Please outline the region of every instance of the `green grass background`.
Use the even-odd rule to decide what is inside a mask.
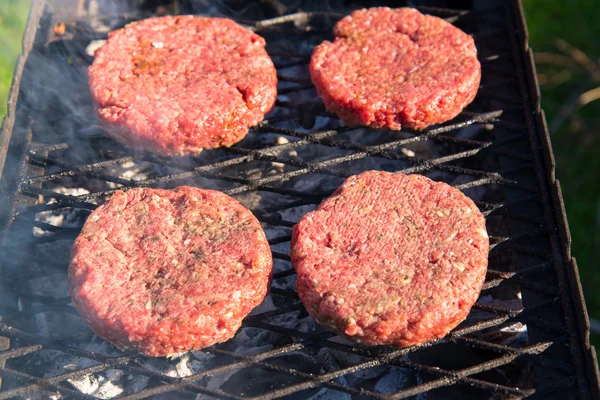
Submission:
[[[21,39],[23,30],[27,19],[30,1],[22,0],[0,0],[0,118],[6,114],[7,98],[9,91],[16,59],[21,50]]]
[[[557,174],[562,186],[573,240],[573,253],[577,258],[590,316],[600,319],[599,263],[600,251],[600,99],[576,110],[574,116],[567,119],[560,129],[553,133],[552,139],[557,165]],[[530,44],[535,51],[559,53],[555,45],[556,39],[561,39],[581,50],[597,64],[600,56],[600,9],[597,0],[564,1],[560,0],[523,0],[530,37]],[[0,0],[0,117],[6,113],[6,101],[17,55],[21,52],[21,39],[30,2],[23,0]],[[557,66],[539,63],[538,68],[542,85],[542,103],[549,122],[553,120],[567,99],[578,90],[600,86],[600,82],[589,82],[589,74],[582,68]],[[594,335],[593,340],[596,346],[600,345],[600,338]]]

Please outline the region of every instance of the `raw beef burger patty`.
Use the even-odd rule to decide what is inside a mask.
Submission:
[[[385,8],[373,8],[356,11],[339,21],[334,28],[335,42],[327,41],[318,46],[313,53],[310,66],[311,77],[328,110],[335,113],[349,125],[363,125],[375,128],[387,127],[398,131],[402,126],[419,129],[454,118],[474,99],[480,82],[481,72],[473,39],[458,28],[439,18],[422,14],[416,10],[408,8],[393,9]]]
[[[123,349],[133,348],[148,356],[165,356],[180,352],[202,348],[225,341],[234,336],[246,315],[265,298],[271,277],[272,261],[270,249],[261,226],[252,213],[230,197],[220,192],[183,186],[173,190],[153,189],[137,189],[116,192],[110,200],[92,213],[74,243],[69,271],[69,286],[73,302],[83,319],[97,335]]]
[[[110,34],[107,42],[96,52],[93,64],[89,69],[89,81],[92,97],[97,104],[100,121],[114,138],[132,146],[169,155],[197,154],[203,149],[232,145],[244,138],[250,127],[263,120],[265,114],[273,107],[277,92],[276,70],[265,49],[265,42],[263,38],[228,19],[185,16],[168,16],[148,19],[132,23]]]
[[[357,342],[373,345],[392,345],[407,347],[443,337],[465,319],[479,294],[485,279],[489,244],[484,218],[473,202],[458,190],[444,183],[438,183],[419,175],[406,175],[377,171],[370,171],[348,178],[331,197],[323,201],[316,210],[305,215],[293,229],[291,257],[297,273],[297,290],[309,314],[331,330]]]

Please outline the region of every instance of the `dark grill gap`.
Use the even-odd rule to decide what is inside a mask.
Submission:
[[[80,81],[91,59],[83,53],[91,39],[103,39],[106,34],[91,28],[93,22],[115,23],[118,27],[142,14],[125,14],[112,18],[69,15],[67,36],[53,36],[51,27],[63,18],[54,1],[54,14],[40,2],[35,2],[24,42],[26,51],[18,67],[11,98],[17,100],[3,126],[1,160],[7,160],[0,179],[0,198],[6,206],[0,215],[0,224],[5,229],[0,272],[0,344],[0,399],[19,397],[45,398],[59,393],[66,398],[89,398],[68,381],[113,370],[124,372],[117,382],[127,388],[126,379],[147,379],[146,385],[124,391],[116,398],[195,398],[196,394],[233,399],[306,398],[327,389],[325,396],[347,394],[355,399],[448,398],[599,398],[597,367],[588,341],[589,328],[574,259],[570,257],[568,231],[543,117],[521,10],[517,2],[507,2],[495,8],[462,11],[421,6],[420,10],[448,19],[475,37],[483,67],[482,86],[475,102],[453,121],[421,132],[376,133],[363,129],[345,127],[323,109],[306,74],[310,46],[330,37],[332,24],[344,13],[308,12],[252,22],[253,15],[232,15],[265,37],[279,72],[280,86],[276,110],[241,143],[232,148],[208,151],[195,158],[168,158],[132,152],[106,138],[101,132],[84,132],[81,125],[95,123],[92,116],[61,106],[55,114],[40,106],[34,97],[55,95],[34,81],[45,71],[40,61],[60,62],[67,76]],[[84,328],[85,337],[37,328],[34,317],[58,314],[63,321],[79,319],[67,296],[53,297],[32,289],[32,280],[66,276],[65,251],[78,233],[85,216],[116,190],[144,186],[174,187],[182,183],[217,188],[247,203],[265,226],[276,262],[270,309],[253,314],[244,321],[244,329],[268,336],[269,349],[261,350],[235,339],[237,350],[227,343],[209,348],[205,367],[181,379],[166,375],[138,354],[94,351],[84,347],[95,338]],[[482,296],[468,320],[441,341],[410,349],[368,348],[342,341],[311,323],[289,281],[295,274],[287,256],[291,229],[302,210],[315,206],[349,175],[371,168],[422,174],[450,183],[472,196],[486,216],[491,237],[490,267]],[[115,175],[120,167],[133,163],[147,166],[148,176],[141,180]],[[246,371],[249,383],[241,390],[231,381],[212,388],[211,379]],[[43,353],[58,352],[64,370],[49,377]],[[67,213],[76,221],[65,226],[40,220],[41,213]],[[333,368],[324,363],[309,368],[323,348],[336,360]],[[526,343],[504,330],[520,323],[527,327]],[[403,378],[383,389],[377,383],[394,372]],[[273,386],[251,386],[261,379],[260,370],[273,377]],[[97,188],[85,194],[59,193],[58,188]],[[307,322],[308,330],[289,326],[284,317]],[[181,1],[182,12],[199,12],[192,1]],[[173,367],[176,361],[160,360],[160,365]],[[290,76],[290,69],[300,70],[303,77]],[[66,105],[74,94],[65,89]],[[267,0],[262,6],[281,3]],[[265,141],[283,137],[279,143]]]

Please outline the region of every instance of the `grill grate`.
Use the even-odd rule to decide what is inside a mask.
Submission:
[[[307,12],[254,22],[235,16],[265,38],[279,74],[279,95],[275,110],[237,146],[203,152],[200,156],[171,158],[135,153],[107,138],[95,124],[85,80],[85,68],[93,59],[84,52],[89,41],[105,38],[104,26],[122,26],[130,17],[87,16],[71,21],[63,38],[50,33],[56,17],[48,7],[42,16],[33,47],[13,92],[20,88],[18,105],[4,124],[3,138],[10,138],[0,189],[4,204],[16,204],[0,215],[0,224],[5,227],[0,280],[0,399],[11,398],[185,398],[269,399],[278,397],[335,399],[468,398],[598,398],[598,382],[588,338],[587,319],[573,259],[545,129],[523,22],[517,3],[509,2],[495,8],[466,11],[421,7],[421,11],[441,16],[476,37],[483,73],[479,96],[456,120],[418,132],[407,130],[396,132],[349,128],[325,111],[310,82],[307,66],[313,46],[330,37],[333,23],[345,13]],[[246,319],[238,335],[229,342],[173,359],[148,359],[133,353],[121,353],[90,334],[71,305],[65,283],[69,248],[88,214],[115,191],[136,187],[174,187],[185,184],[222,190],[248,206],[263,224],[273,252],[275,268],[271,293],[266,303]],[[369,169],[418,173],[452,184],[473,198],[486,216],[491,243],[490,265],[483,291],[468,319],[443,340],[407,349],[360,347],[323,330],[308,317],[293,288],[294,273],[288,254],[291,228],[303,213],[314,208],[348,176]]]

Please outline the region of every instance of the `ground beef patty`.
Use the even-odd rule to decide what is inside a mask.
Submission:
[[[291,257],[297,273],[297,290],[310,315],[332,330],[352,340],[371,345],[385,344],[407,347],[442,337],[464,320],[479,294],[485,279],[489,244],[484,218],[473,202],[458,190],[444,183],[435,182],[423,176],[395,174],[378,171],[369,171],[347,179],[332,196],[321,203],[317,210],[305,215],[293,229]]]
[[[372,8],[356,11],[339,21],[334,28],[335,39],[333,43],[327,41],[318,46],[313,53],[310,66],[311,77],[328,110],[335,113],[349,125],[363,125],[375,128],[387,127],[398,131],[402,126],[419,129],[454,118],[467,105],[474,99],[479,85],[481,73],[474,42],[471,37],[442,19],[424,14],[410,8],[391,9],[387,8]]]
[[[97,104],[101,122],[116,139],[130,145],[169,155],[197,154],[203,149],[232,145],[244,138],[250,127],[263,120],[265,114],[273,107],[277,92],[277,79],[275,67],[265,50],[265,42],[263,38],[228,19],[187,16],[168,16],[138,21],[111,33],[105,45],[96,52],[95,59],[89,70],[89,82],[92,96]]]
[[[146,355],[161,356],[205,347],[232,338],[247,314],[265,298],[272,270],[272,259],[269,246],[261,226],[252,213],[230,197],[220,192],[183,186],[173,190],[153,189],[133,189],[126,192],[117,191],[110,200],[91,214],[74,244],[69,269],[69,285],[74,305],[84,320],[97,335],[123,349],[134,348]]]

